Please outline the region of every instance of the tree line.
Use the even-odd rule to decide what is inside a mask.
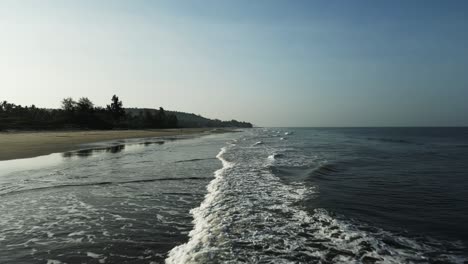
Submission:
[[[176,114],[167,113],[161,106],[159,110],[151,111],[142,111],[137,115],[131,115],[127,114],[122,102],[117,95],[113,95],[110,104],[105,107],[95,106],[93,102],[87,97],[83,97],[76,101],[70,97],[62,100],[60,109],[51,109],[39,108],[34,105],[26,106],[17,105],[6,101],[0,102],[0,130],[15,129],[19,130],[30,129],[112,129],[116,128],[123,129],[166,128],[175,128],[179,126]]]
[[[188,127],[186,128],[195,127],[232,127],[245,128],[249,128],[253,127],[252,123],[234,120],[224,121],[217,119],[209,119],[202,116],[191,113],[178,112],[174,111],[173,113],[177,116],[178,120],[179,127]]]
[[[157,109],[124,108],[123,103],[118,96],[113,95],[109,104],[105,107],[96,106],[89,98],[83,97],[76,100],[70,97],[62,99],[60,109],[53,109],[39,108],[34,105],[28,106],[23,106],[5,101],[0,101],[0,130],[47,130],[78,129],[119,129],[176,128],[211,127],[239,127],[248,128],[253,127],[251,123],[234,120],[228,121],[223,121],[216,119],[210,119],[197,115],[188,113],[172,111],[167,111],[160,107]]]

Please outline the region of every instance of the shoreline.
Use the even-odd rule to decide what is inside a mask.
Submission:
[[[0,161],[29,158],[56,153],[71,151],[79,149],[81,145],[86,144],[112,140],[170,136],[191,135],[206,133],[222,133],[236,131],[231,129],[201,128],[183,128],[179,129],[162,129],[140,130],[110,130],[64,131],[10,132],[0,132]]]

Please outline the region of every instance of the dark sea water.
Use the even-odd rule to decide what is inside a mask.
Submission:
[[[468,263],[468,128],[256,128],[242,132],[181,139],[143,139],[92,145],[81,151],[0,163],[0,263],[270,263]]]

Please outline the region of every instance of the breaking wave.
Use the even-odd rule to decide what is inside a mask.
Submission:
[[[207,188],[208,192],[200,206],[192,210],[194,227],[189,236],[189,241],[172,249],[166,260],[166,264],[195,263],[372,263],[400,263],[417,262],[464,263],[461,244],[412,238],[389,232],[379,228],[348,220],[339,219],[323,208],[317,208],[312,211],[306,209],[303,205],[304,200],[317,194],[316,188],[294,181],[284,183],[271,169],[272,163],[281,159],[287,160],[287,154],[274,150],[262,144],[253,145],[245,139],[245,145],[237,144],[222,148],[217,157],[223,164],[222,168],[215,172],[215,176]],[[334,165],[323,164],[310,172],[318,176],[331,174],[338,170]]]

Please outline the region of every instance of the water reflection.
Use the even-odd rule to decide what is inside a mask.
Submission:
[[[111,153],[118,153],[124,150],[125,149],[125,145],[114,145],[112,146],[104,147],[100,148],[88,149],[84,149],[76,151],[68,152],[63,153],[62,155],[64,158],[79,157],[87,157],[91,156],[95,153],[104,153],[102,152]]]
[[[165,141],[160,140],[158,141],[146,141],[141,143],[127,144],[129,143],[123,144],[113,145],[109,146],[92,148],[79,150],[77,151],[73,151],[62,153],[62,157],[66,158],[79,157],[83,158],[92,156],[93,154],[104,153],[113,153],[113,154],[121,152],[125,150],[126,146],[145,146],[157,145],[161,145],[165,143]],[[120,142],[122,141],[117,141]]]
[[[155,144],[161,145],[165,143],[164,141],[148,141],[140,144],[141,145],[147,146]]]

